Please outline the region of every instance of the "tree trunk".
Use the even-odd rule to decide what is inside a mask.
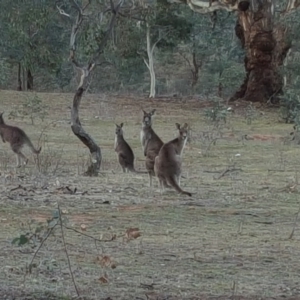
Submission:
[[[23,91],[27,91],[26,78],[26,74],[25,69],[26,68],[22,67],[22,89]]]
[[[97,176],[100,169],[101,163],[101,152],[100,148],[89,134],[87,134],[81,125],[79,118],[78,112],[80,104],[84,90],[82,87],[79,87],[76,92],[73,100],[73,104],[71,112],[71,128],[73,132],[82,142],[85,145],[89,148],[92,157],[91,160],[91,164],[85,174],[89,176]]]
[[[193,65],[193,68],[191,69],[192,75],[192,81],[191,85],[193,89],[194,88],[198,82],[199,76],[199,67],[201,67],[201,63],[198,64],[197,62],[196,55],[196,50],[194,46],[192,56]]]
[[[18,63],[18,73],[17,77],[18,83],[17,89],[18,91],[22,91],[22,87],[21,72],[21,63]]]
[[[155,98],[156,94],[156,78],[154,68],[154,56],[153,58],[154,51],[156,44],[154,44],[151,48],[150,30],[150,26],[147,24],[146,38],[147,42],[147,46],[148,64],[146,64],[149,70],[150,74],[150,91],[149,98]]]
[[[96,61],[103,52],[103,50],[109,38],[110,38],[117,19],[118,13],[124,2],[125,1],[120,1],[116,7],[113,1],[110,1],[110,6],[111,16],[108,27],[94,55],[91,57],[87,66],[82,66],[75,60],[76,46],[76,36],[81,28],[86,9],[88,8],[91,2],[87,2],[83,7],[79,6],[75,0],[74,2],[74,7],[77,11],[77,15],[76,20],[73,24],[70,36],[70,56],[69,58],[76,68],[81,74],[80,82],[73,99],[73,103],[71,111],[71,128],[73,132],[82,142],[85,145],[89,148],[91,155],[91,164],[85,174],[89,176],[98,176],[102,159],[100,147],[99,147],[91,136],[85,132],[81,125],[79,118],[79,108],[83,93],[88,85],[88,79],[92,70],[96,66]],[[61,15],[66,13],[60,9]]]
[[[279,24],[274,24],[274,6],[273,1],[265,0],[256,2],[251,0],[251,6],[243,8],[239,6],[238,18],[235,29],[236,34],[245,50],[245,57],[244,61],[246,76],[239,90],[233,96],[229,101],[233,101],[242,98],[245,100],[255,102],[265,102],[272,101],[273,103],[278,101],[278,95],[282,93],[283,83],[283,79],[280,73],[280,68],[288,51],[292,45],[285,40],[285,29]]]
[[[33,77],[31,72],[30,69],[27,69],[27,90],[33,90]]]

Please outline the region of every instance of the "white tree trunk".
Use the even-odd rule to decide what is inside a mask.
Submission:
[[[144,61],[150,73],[150,91],[149,98],[155,98],[156,94],[156,80],[154,66],[154,59],[153,55],[155,47],[158,41],[153,44],[153,46],[151,46],[150,32],[150,28],[149,24],[147,24],[146,37],[147,44],[147,48],[148,62],[144,59]]]

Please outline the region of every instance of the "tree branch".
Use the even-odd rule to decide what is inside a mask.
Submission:
[[[285,15],[288,14],[299,7],[300,5],[300,0],[289,0],[286,7],[284,11],[281,12],[281,15]]]
[[[113,0],[110,0],[110,8],[101,13],[100,16],[101,21],[104,13],[111,12],[112,15],[106,32],[98,48],[89,60],[87,66],[81,65],[75,60],[76,46],[76,38],[85,17],[87,16],[83,14],[92,1],[90,0],[82,7],[81,7],[76,0],[70,0],[71,5],[76,9],[77,13],[75,22],[72,26],[70,37],[70,54],[69,58],[75,67],[80,73],[80,79],[73,101],[71,112],[71,128],[75,136],[77,136],[83,144],[89,148],[91,155],[91,164],[85,174],[91,176],[97,176],[100,169],[102,157],[100,148],[94,140],[83,128],[79,119],[79,109],[83,93],[88,84],[88,79],[92,71],[96,65],[96,61],[100,55],[101,55],[114,27],[119,10],[122,6],[125,0],[120,0],[117,6],[114,5]],[[57,6],[60,13],[69,17],[61,8]]]
[[[98,48],[95,53],[95,54],[90,60],[89,64],[94,63],[97,59],[103,52],[103,50],[107,42],[111,35],[112,30],[114,27],[117,17],[118,13],[120,9],[124,3],[124,0],[120,0],[117,6],[115,8],[112,0],[110,0],[111,9],[111,13],[114,15],[111,18],[109,25],[104,37],[101,42]]]
[[[194,11],[198,13],[204,14],[213,12],[217,10],[221,10],[232,11],[238,10],[238,0],[228,1],[230,0],[217,0],[212,2],[211,0],[185,0],[187,1],[181,0],[170,0],[171,3],[185,3]]]

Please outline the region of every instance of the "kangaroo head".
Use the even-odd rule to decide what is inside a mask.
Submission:
[[[144,113],[143,117],[142,122],[143,127],[147,127],[152,126],[153,115],[154,117],[156,110],[157,109],[153,109],[151,112],[147,113],[147,112],[143,110],[143,115]]]
[[[176,127],[179,131],[179,139],[184,140],[186,140],[188,137],[188,133],[189,127],[187,123],[184,123],[182,127],[179,123],[174,124],[176,125]]]
[[[116,125],[115,134],[118,136],[123,135],[123,129],[122,131],[123,123],[119,124],[121,125],[114,124]]]

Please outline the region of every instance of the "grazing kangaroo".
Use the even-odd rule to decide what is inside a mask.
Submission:
[[[158,155],[155,159],[155,164],[154,169],[159,181],[160,185],[161,191],[163,190],[163,185],[164,181],[168,182],[175,190],[181,194],[192,196],[191,193],[184,191],[180,188],[180,180],[182,169],[181,170],[182,160],[182,156],[183,150],[186,144],[188,135],[188,124],[186,123],[182,126],[176,122],[176,126],[179,131],[178,137],[174,139],[163,145]]]
[[[41,146],[38,150],[34,148],[34,147],[31,141],[24,131],[18,127],[8,125],[4,122],[3,115],[5,113],[1,113],[0,116],[0,133],[3,143],[8,142],[10,145],[14,153],[16,153],[17,159],[17,167],[21,167],[21,159],[25,160],[24,161],[24,165],[26,165],[28,161],[28,160],[25,155],[21,152],[21,150],[25,144],[31,149],[34,154],[39,154],[41,150]]]
[[[160,150],[163,145],[162,141],[154,131],[152,128],[153,118],[155,114],[156,110],[154,108],[152,111],[148,113],[143,110],[142,128],[140,136],[142,146],[144,154],[145,157],[146,155],[146,163],[145,161],[147,172],[148,170],[149,178],[149,182],[150,188],[152,185],[152,176],[155,176],[154,168],[154,164],[155,158],[158,154]],[[164,180],[163,185],[168,186]]]
[[[137,173],[145,173],[143,174],[147,173],[145,172],[136,171],[134,167],[134,154],[131,148],[127,142],[125,141],[123,133],[123,122],[119,125],[116,124],[115,137],[115,147],[114,145],[115,152],[117,152],[119,163],[120,164],[122,168],[124,173],[129,171]]]

